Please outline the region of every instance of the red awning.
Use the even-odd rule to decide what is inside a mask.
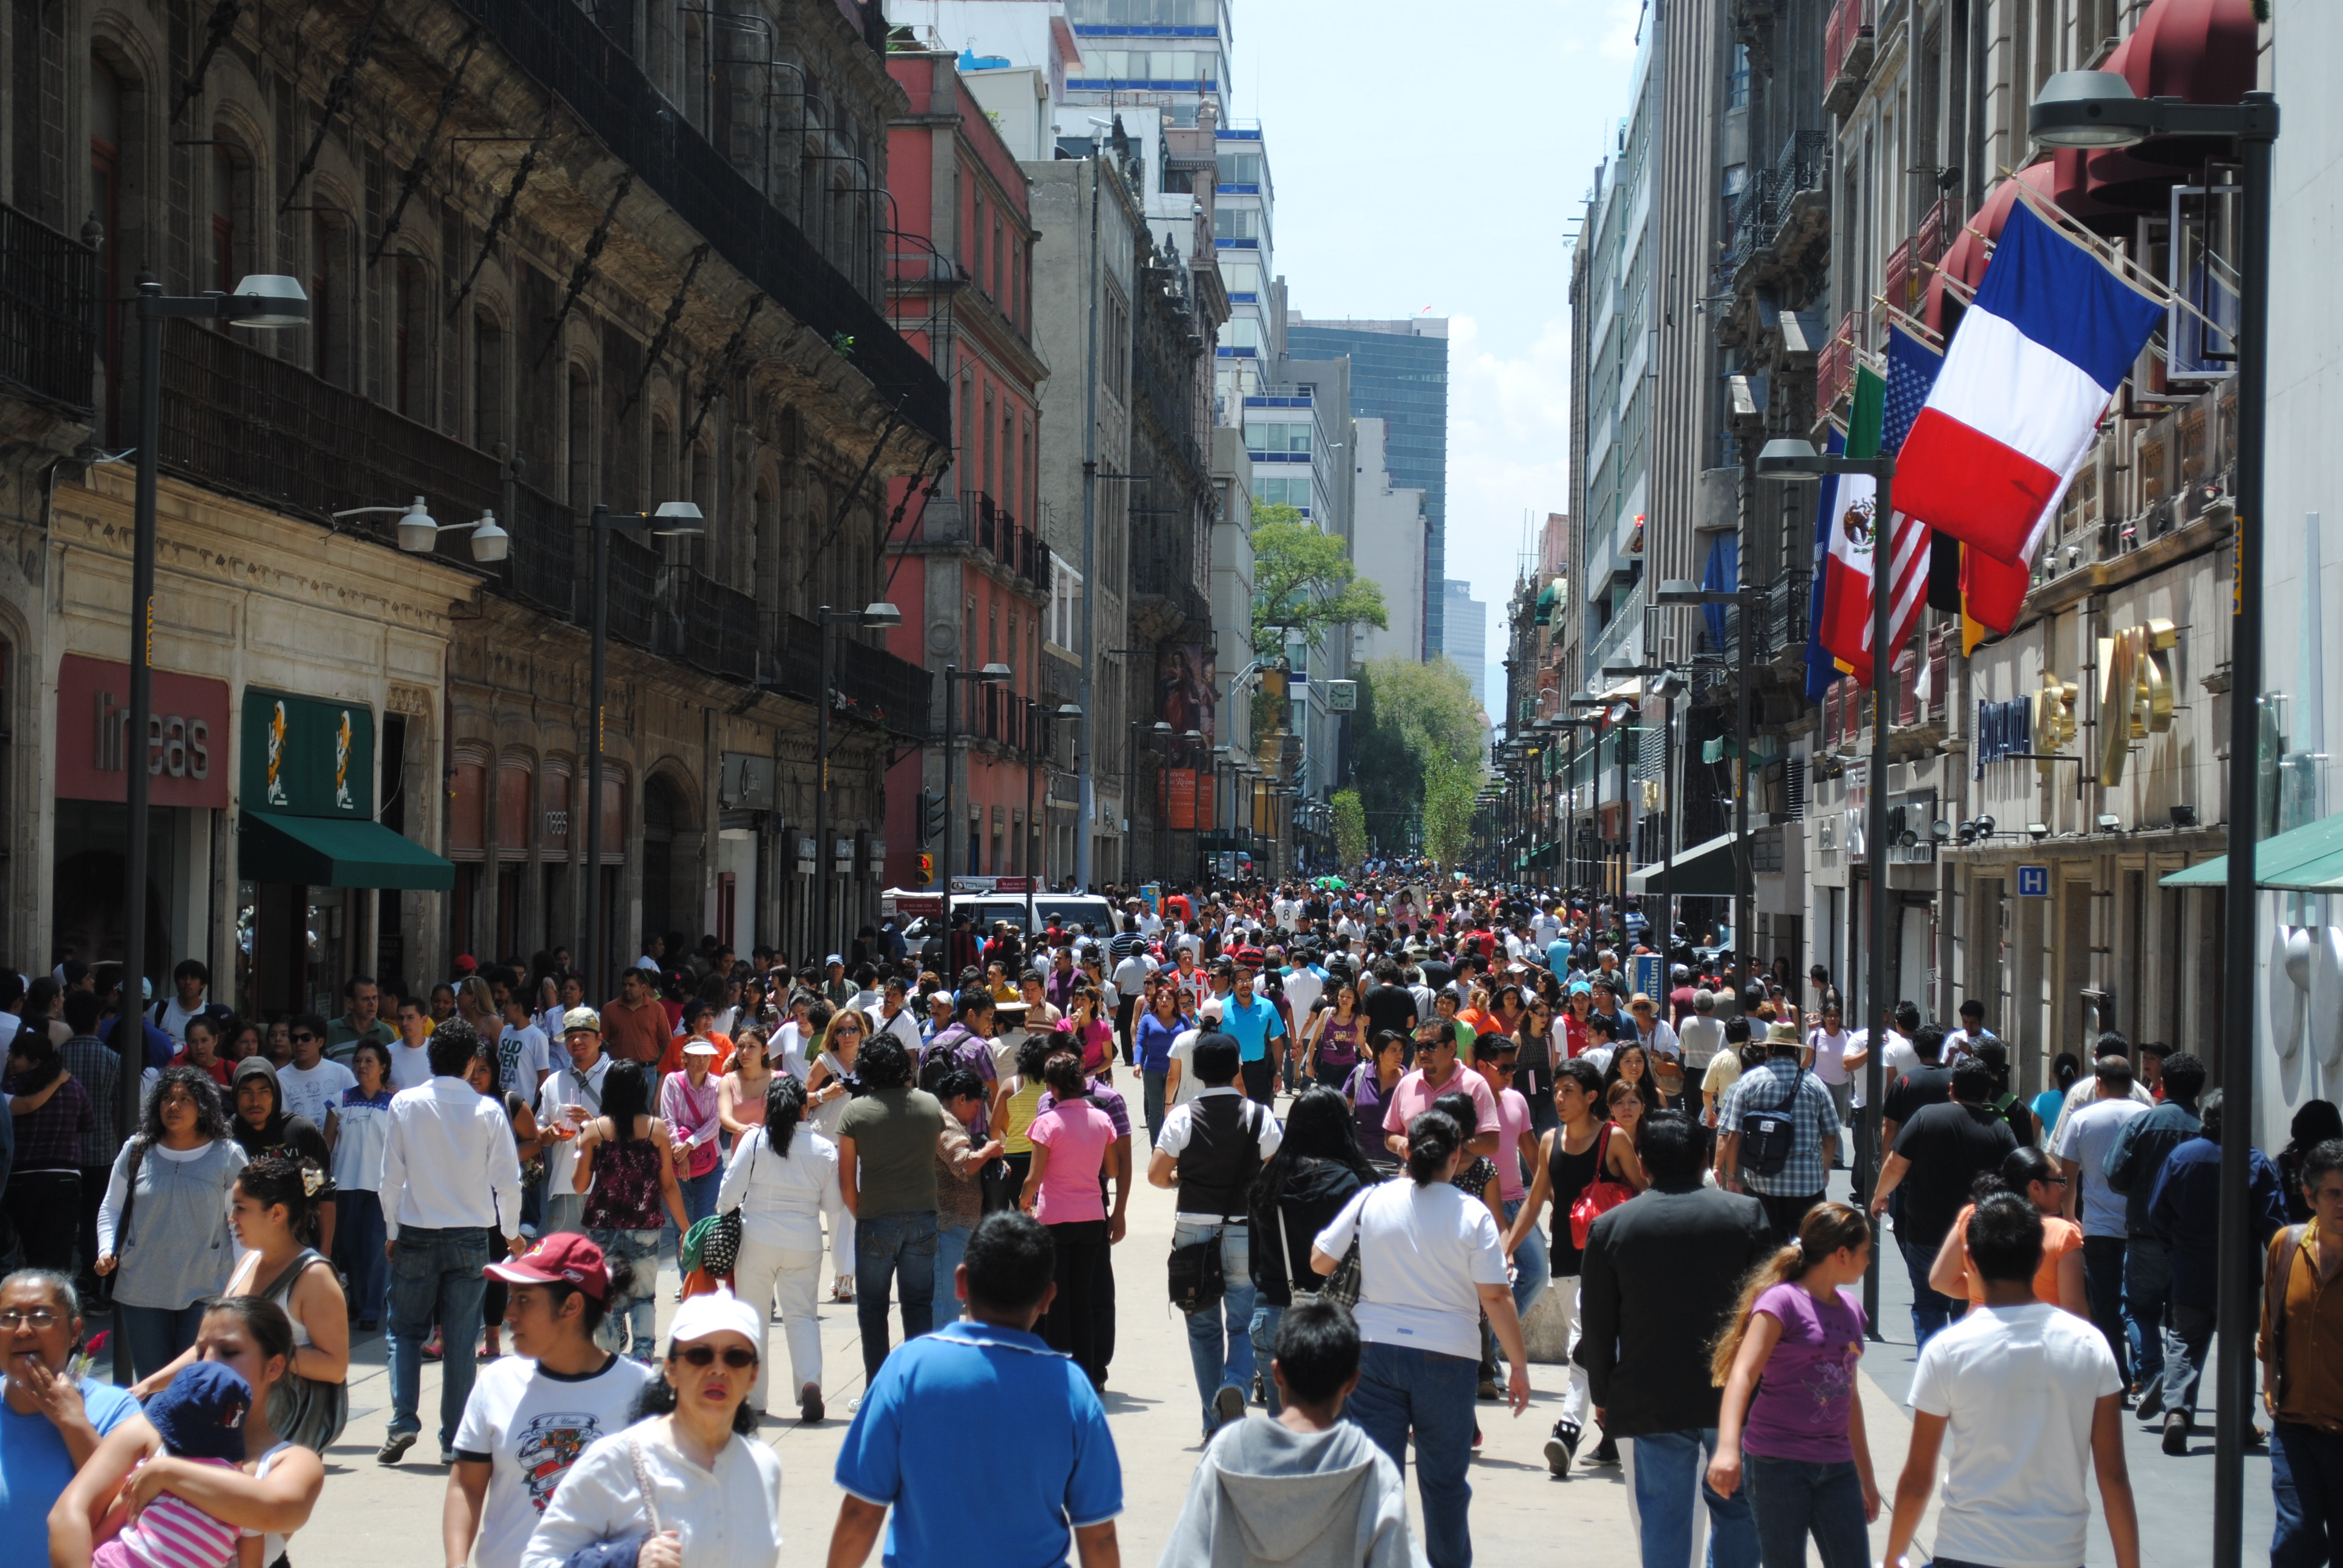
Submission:
[[[2140,97],[2168,96],[2199,104],[2235,104],[2257,85],[2258,34],[2249,0],[2156,0],[2106,67],[2120,73]],[[2158,213],[2167,210],[2169,187],[2207,161],[2228,152],[2226,139],[2167,137],[2122,148],[2061,157],[2087,164],[2088,197],[2102,215]],[[2120,218],[2111,226],[2119,230],[2129,225]]]
[[[2019,200],[2015,181],[1997,182],[1980,208],[1967,218],[1960,233],[1954,237],[1929,279],[1923,318],[1932,330],[1945,330],[1946,274],[1973,290],[1983,279],[1988,256],[1986,242],[1997,240],[2011,208]],[[2053,201],[2054,170],[2049,164],[2037,164],[2019,172],[2016,178]]]

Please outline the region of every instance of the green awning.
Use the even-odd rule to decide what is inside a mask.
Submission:
[[[454,887],[454,865],[376,821],[283,816],[246,811],[239,814],[238,875],[246,880],[347,888],[447,890]]]
[[[1673,878],[1668,877],[1666,861],[1642,867],[1631,872],[1626,881],[1629,891],[1657,895],[1664,882],[1675,896],[1733,897],[1740,891],[1733,835],[1729,833],[1680,851],[1674,859]]]
[[[2343,812],[2258,842],[2254,857],[2258,888],[2305,892],[2343,892]],[[2216,857],[2160,879],[2165,887],[2225,886],[2227,876],[2227,856]]]

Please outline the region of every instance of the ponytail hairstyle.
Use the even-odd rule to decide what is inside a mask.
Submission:
[[[799,1081],[786,1072],[776,1071],[766,1096],[765,1113],[765,1132],[769,1145],[778,1157],[786,1158],[795,1131],[804,1116],[807,1092]]]
[[[1860,1249],[1872,1241],[1870,1224],[1860,1211],[1844,1202],[1827,1201],[1810,1209],[1802,1221],[1796,1239],[1751,1272],[1743,1286],[1736,1306],[1712,1350],[1711,1369],[1712,1384],[1720,1388],[1725,1384],[1744,1341],[1755,1301],[1775,1284],[1799,1281],[1815,1263],[1842,1249]]]
[[[1436,1110],[1421,1112],[1408,1125],[1407,1172],[1416,1187],[1429,1187],[1440,1179],[1449,1161],[1466,1140],[1463,1129],[1449,1116]]]
[[[307,1234],[306,1227],[315,1204],[311,1179],[319,1173],[287,1153],[265,1154],[245,1165],[237,1173],[236,1186],[265,1208],[281,1206],[286,1210],[287,1228],[297,1238]]]

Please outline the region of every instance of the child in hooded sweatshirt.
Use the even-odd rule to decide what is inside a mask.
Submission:
[[[1277,1418],[1257,1413],[1222,1425],[1207,1446],[1158,1568],[1423,1568],[1407,1523],[1403,1479],[1394,1462],[1357,1426],[1339,1421],[1342,1408],[1359,1380],[1360,1340],[1349,1309],[1329,1301],[1298,1301],[1282,1315],[1271,1369],[1283,1406]]]
[[[234,1368],[218,1362],[194,1362],[146,1402],[143,1412],[169,1455],[200,1464],[236,1469],[246,1455],[244,1420],[251,1403],[248,1383]],[[226,1568],[241,1561],[242,1568],[258,1568],[263,1542],[257,1534],[241,1540],[238,1527],[220,1522],[171,1492],[159,1492],[139,1514],[95,1548],[94,1568]]]

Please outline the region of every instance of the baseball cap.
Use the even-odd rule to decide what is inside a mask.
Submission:
[[[760,1343],[761,1313],[729,1291],[720,1290],[690,1297],[679,1307],[669,1328],[669,1343],[682,1345],[724,1332],[737,1332],[752,1345]]]
[[[186,1457],[241,1462],[246,1453],[244,1422],[251,1402],[249,1384],[236,1370],[220,1362],[195,1362],[181,1370],[166,1387],[149,1399],[143,1412],[171,1453]]]
[[[533,1250],[518,1257],[487,1264],[483,1273],[508,1283],[573,1285],[597,1302],[607,1301],[609,1285],[608,1264],[601,1248],[585,1234],[562,1231],[547,1237]]]
[[[562,1029],[564,1033],[578,1031],[601,1032],[601,1021],[598,1011],[591,1007],[580,1006],[569,1010],[563,1015]]]
[[[478,959],[468,953],[458,955],[454,959],[452,967],[455,972],[460,975],[468,975],[476,971],[479,968]]]
[[[825,960],[825,966],[831,964],[838,964],[843,966],[843,960],[840,954],[834,953],[828,955]]]

